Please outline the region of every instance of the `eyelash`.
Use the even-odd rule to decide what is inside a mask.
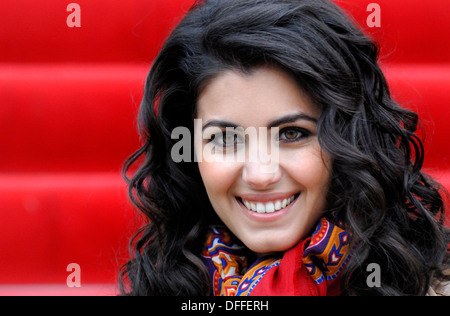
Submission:
[[[286,127],[281,129],[279,133],[279,141],[286,143],[293,143],[298,142],[310,136],[311,132],[303,128],[295,127]],[[243,137],[237,134],[228,134],[229,136],[234,135],[234,139],[233,144],[228,145],[222,141],[228,136],[225,130],[224,132],[213,135],[209,141],[210,142],[215,142],[217,146],[220,146],[224,148],[233,146],[234,148],[238,143],[237,141]],[[288,139],[285,134],[292,131],[297,133],[297,137],[293,139]],[[220,136],[221,140],[221,143],[217,143],[217,138],[218,140]],[[241,143],[243,142],[241,139]]]
[[[301,140],[310,136],[311,134],[312,133],[307,130],[302,128],[296,127],[288,127],[281,129],[279,133],[279,140],[284,142],[287,143],[292,143],[297,142]],[[287,139],[285,136],[283,140],[281,139],[282,135],[286,135],[286,132],[290,132],[293,131],[297,133],[297,137],[291,140],[292,139]]]
[[[217,146],[220,146],[224,148],[229,147],[231,147],[231,143],[230,145],[228,145],[222,141],[226,138],[227,134],[227,132],[224,131],[224,132],[213,135],[209,141],[209,142],[213,142],[216,143]],[[232,146],[236,146],[237,144],[236,140],[239,138],[238,134],[232,134],[228,133],[229,137],[230,136],[233,135],[234,137]],[[216,138],[218,138],[221,137],[221,143],[217,143]]]

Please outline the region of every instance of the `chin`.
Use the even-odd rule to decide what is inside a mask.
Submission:
[[[275,241],[273,240],[261,240],[261,242],[255,242],[255,239],[248,242],[243,243],[253,252],[257,254],[261,254],[262,255],[272,253],[284,252],[292,248],[300,242],[301,238],[289,240],[280,240],[281,238]]]

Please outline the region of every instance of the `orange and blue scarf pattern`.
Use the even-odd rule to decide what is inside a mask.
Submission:
[[[213,283],[214,295],[227,296],[272,295],[338,295],[340,289],[337,281],[349,258],[350,234],[341,228],[322,218],[311,237],[301,242],[293,248],[287,251],[281,257],[263,257],[250,264],[245,247],[235,241],[232,235],[226,228],[217,226],[211,227],[203,253],[204,260],[210,270]]]

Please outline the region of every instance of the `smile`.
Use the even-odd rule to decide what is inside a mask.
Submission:
[[[282,210],[290,205],[298,198],[299,194],[295,194],[288,198],[280,199],[271,201],[267,201],[247,200],[243,198],[237,197],[238,201],[244,205],[248,210],[261,214],[268,213],[273,213]]]

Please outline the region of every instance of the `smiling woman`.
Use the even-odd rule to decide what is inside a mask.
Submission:
[[[250,159],[250,154],[246,153],[244,161],[231,160],[225,161],[220,159],[210,162],[203,160],[199,163],[199,171],[212,206],[224,224],[251,250],[256,253],[267,253],[284,251],[293,247],[308,234],[324,214],[327,190],[330,177],[330,158],[322,151],[317,138],[317,121],[320,115],[320,109],[312,103],[293,78],[279,69],[263,67],[255,69],[250,75],[228,70],[215,78],[204,88],[197,101],[197,117],[206,123],[206,132],[209,127],[221,127],[226,134],[226,130],[221,122],[246,129],[254,126],[268,128],[278,127],[280,133],[264,133],[269,139],[261,141],[278,146],[275,169],[267,170],[267,162],[258,159],[261,155],[255,154],[256,159]],[[223,154],[222,147],[232,150],[259,151],[258,143],[236,148],[235,138],[231,133],[231,142],[223,142],[229,136],[221,137],[222,141],[217,144],[219,156]],[[204,148],[197,148],[197,155],[201,155]]]
[[[197,2],[169,37],[153,65],[148,77],[139,117],[140,130],[145,143],[124,165],[124,176],[132,164],[145,159],[129,181],[129,197],[149,220],[132,241],[134,256],[122,269],[122,292],[131,295],[425,295],[446,267],[448,234],[444,224],[444,207],[438,184],[422,172],[423,145],[415,134],[418,123],[418,115],[400,107],[391,99],[386,81],[377,63],[378,49],[348,18],[337,6],[326,0],[207,0]],[[197,136],[186,140],[194,150],[184,152],[172,135],[181,129]],[[380,267],[381,282],[367,282],[367,267]],[[182,150],[181,155],[191,159],[173,159],[174,148]]]

